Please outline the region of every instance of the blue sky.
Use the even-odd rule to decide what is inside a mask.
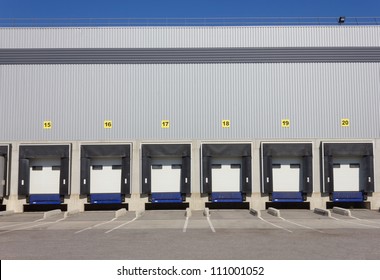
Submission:
[[[0,18],[179,18],[239,17],[331,17],[329,16],[337,17],[341,15],[363,17],[380,15],[380,0],[0,0]]]

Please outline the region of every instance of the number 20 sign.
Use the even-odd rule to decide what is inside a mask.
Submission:
[[[350,125],[350,120],[348,119],[341,119],[341,126],[344,127],[349,127]]]

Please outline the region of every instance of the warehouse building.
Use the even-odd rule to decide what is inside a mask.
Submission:
[[[1,208],[18,212],[40,209],[89,210],[126,208],[130,210],[159,209],[249,208],[264,209],[271,206],[279,208],[329,208],[335,205],[376,209],[380,208],[380,168],[376,163],[380,156],[380,25],[331,25],[247,26],[176,26],[66,27],[0,27],[0,99],[1,103],[0,156]]]

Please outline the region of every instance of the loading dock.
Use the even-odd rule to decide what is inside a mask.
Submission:
[[[87,204],[85,204],[85,210],[115,210],[123,208],[128,210],[128,205],[125,201],[125,196],[130,195],[130,156],[131,144],[107,144],[97,145],[81,145],[81,195],[87,197]]]
[[[10,159],[9,161],[10,155],[10,145],[5,145],[1,144],[0,147],[0,211],[5,211],[6,209],[6,205],[3,205],[3,198],[9,195],[9,185],[8,181],[9,175],[9,165]]]
[[[186,196],[190,194],[191,158],[191,144],[143,144],[141,149],[142,151],[142,195],[149,195],[149,203],[145,204],[145,210],[160,209],[185,209],[190,205],[186,202]]]
[[[305,209],[310,209],[310,202],[307,202],[307,195],[312,193],[313,189],[312,154],[312,144],[310,143],[268,142],[261,143],[261,169],[262,193],[269,195],[269,202],[266,202],[266,208],[272,207],[280,209],[288,209],[292,208]]]
[[[246,195],[251,193],[252,188],[251,185],[252,180],[251,163],[251,144],[246,143],[238,144],[231,144],[202,144],[201,150],[202,158],[202,193],[208,196],[209,202],[206,202],[206,207],[212,209],[224,208],[235,209],[249,209],[249,202],[245,202]]]
[[[67,205],[63,203],[65,196],[69,195],[70,177],[70,163],[71,145],[61,145],[47,144],[45,145],[20,145],[19,150],[19,172],[18,195],[22,197],[26,197],[27,204],[24,205],[24,211],[44,211],[56,209],[67,210]]]
[[[328,194],[330,199],[326,206],[329,209],[335,207],[354,208],[366,208],[370,209],[370,202],[366,201],[368,195],[374,191],[374,172],[373,143],[336,143],[322,142],[322,171],[323,193]]]

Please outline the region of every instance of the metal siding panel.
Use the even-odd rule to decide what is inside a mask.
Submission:
[[[132,48],[165,48],[232,47],[306,47],[371,46],[380,46],[380,26],[243,26],[239,27],[225,26],[209,26],[197,27],[105,27],[41,28],[0,28],[0,48]]]
[[[379,109],[380,71],[379,64],[370,63],[316,64],[264,64],[144,65],[54,65],[0,66],[0,101],[4,106],[0,114],[6,122],[2,122],[0,140],[36,140],[40,141],[61,140],[125,140],[130,139],[161,140],[216,139],[289,138],[379,138]],[[340,118],[350,118],[351,126],[345,129],[340,126]],[[113,121],[113,129],[103,129],[103,122],[106,118]],[[44,120],[52,120],[53,128],[45,131],[42,126]],[[290,128],[281,128],[281,121],[284,117],[290,119]],[[231,119],[231,128],[221,128],[222,119]],[[162,119],[170,119],[170,129],[161,129]]]

